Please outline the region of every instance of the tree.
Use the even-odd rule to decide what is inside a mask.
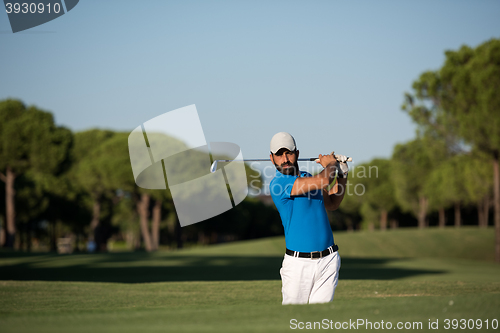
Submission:
[[[425,191],[425,185],[429,173],[436,167],[439,162],[439,157],[445,155],[443,146],[434,145],[435,142],[425,138],[418,138],[405,144],[399,144],[395,146],[392,158],[392,178],[394,183],[396,200],[404,211],[412,212],[417,218],[419,228],[424,228],[426,225],[426,219],[428,211],[429,201]]]
[[[500,264],[500,172],[499,168],[500,146],[500,96],[498,92],[500,88],[500,40],[492,39],[473,49],[467,46],[463,46],[457,51],[445,51],[445,63],[439,71],[423,73],[426,79],[421,81],[421,87],[414,85],[431,106],[425,111],[436,110],[434,113],[422,112],[421,123],[428,122],[424,127],[428,129],[433,128],[434,132],[442,136],[450,133],[459,137],[476,151],[488,155],[491,161],[493,171],[495,219],[495,251],[496,261]],[[433,117],[429,115],[439,115],[439,117]],[[411,103],[411,98],[407,99]]]
[[[91,202],[89,208],[92,212],[92,219],[90,225],[89,239],[96,242],[99,250],[104,251],[110,234],[106,231],[110,226],[103,225],[103,219],[109,220],[110,224],[122,227],[127,231],[126,237],[132,246],[136,247],[135,233],[140,230],[147,251],[152,251],[158,249],[159,239],[159,231],[161,218],[162,200],[167,191],[149,190],[138,188],[135,184],[131,166],[127,141],[129,133],[115,132],[94,129],[76,134],[76,139],[74,152],[75,167],[73,173],[80,186],[90,196]],[[151,208],[153,213],[153,220],[151,232],[149,226],[149,219]],[[151,198],[155,199],[155,205],[151,207]],[[139,217],[139,224],[137,229],[137,217]],[[102,211],[105,205],[107,207],[106,211]]]
[[[440,107],[440,103],[437,96],[441,82],[438,74],[431,71],[426,71],[413,84],[414,95],[406,93],[402,110],[406,112],[417,125],[417,138],[425,138],[426,144],[430,147],[428,154],[433,156],[434,161],[432,170],[429,170],[424,184],[423,194],[427,200],[429,211],[439,211],[439,227],[445,227],[445,209],[450,205],[455,204],[455,225],[460,225],[461,218],[460,213],[461,201],[463,201],[463,191],[458,190],[460,186],[457,179],[456,167],[449,158],[465,152],[463,143],[458,134],[458,127],[456,119]]]
[[[355,166],[350,170],[346,185],[344,189],[345,193],[340,209],[345,218],[345,227],[350,231],[356,229],[362,219],[361,212],[362,206],[364,202],[364,197],[366,190],[367,171],[370,167],[366,164],[361,164]]]
[[[467,182],[464,161],[471,158],[467,155],[461,154],[450,158],[439,164],[429,174],[427,180],[424,186],[424,193],[429,199],[429,209],[432,211],[438,211],[439,215],[439,227],[445,227],[445,209],[453,205],[455,209],[455,227],[461,226],[461,205],[470,203],[471,201],[469,193],[466,189]]]
[[[58,174],[66,167],[69,160],[69,148],[72,142],[72,133],[65,128],[56,126],[51,113],[40,110],[33,106],[27,108],[22,102],[17,100],[8,99],[0,103],[0,179],[5,183],[6,203],[6,247],[13,247],[16,233],[15,186],[16,178],[29,171],[36,175],[51,174]]]
[[[35,222],[42,219],[41,218],[47,210],[50,202],[46,186],[47,182],[41,177],[36,177],[28,171],[27,172],[16,177],[15,191],[16,195],[16,236],[17,240],[16,245],[16,249],[31,251],[31,231]],[[52,250],[55,250],[55,241],[54,239]]]
[[[102,228],[98,228],[101,220],[102,206],[106,199],[111,200],[114,194],[112,190],[107,185],[106,181],[109,176],[109,172],[104,172],[103,166],[105,167],[108,161],[113,159],[113,156],[102,150],[102,146],[109,140],[116,135],[113,131],[93,129],[75,134],[75,143],[72,152],[72,157],[73,165],[69,176],[73,181],[73,185],[80,194],[79,196],[82,201],[89,203],[92,217],[90,224],[89,240],[98,243],[99,250],[105,250],[107,237],[101,235]]]
[[[494,184],[493,183],[493,169],[490,164],[490,158],[479,153],[474,152],[468,157],[470,159],[463,169],[465,174],[463,179],[464,181],[465,190],[469,199],[470,203],[474,203],[477,205],[478,217],[478,225],[481,227],[487,227],[490,207],[492,202]]]
[[[489,155],[492,161],[494,180],[495,231],[496,237],[495,252],[496,262],[500,264],[500,171],[499,167],[500,149],[500,92],[500,40],[493,39],[473,49],[465,45],[457,51],[447,51],[445,63],[439,73],[441,77],[442,85],[441,101],[443,109],[450,113],[457,119],[460,135],[477,150]]]
[[[162,219],[163,211],[171,207],[172,199],[167,182],[163,175],[158,179],[156,173],[143,172],[137,179],[145,183],[153,185],[162,185],[157,188],[166,187],[163,189],[148,189],[136,187],[131,168],[127,173],[123,173],[121,177],[114,179],[116,186],[123,185],[125,179],[131,177],[131,184],[128,180],[124,183],[130,184],[127,190],[134,194],[133,196],[139,218],[140,230],[146,251],[154,251],[158,249],[160,239],[160,224]],[[205,168],[200,167],[201,159],[205,158],[208,159],[208,155],[204,155],[200,152],[194,150],[190,150],[184,143],[178,140],[161,133],[149,132],[147,135],[148,141],[147,145],[159,156],[168,156],[171,151],[179,151],[184,152],[176,155],[174,166],[179,177],[187,180],[191,176],[200,175],[201,170],[208,172],[208,166]],[[178,237],[178,247],[181,247],[180,234],[180,225],[175,223],[175,232]],[[161,163],[161,169],[165,172],[164,166],[165,166],[164,160],[156,161],[154,165]],[[127,137],[125,137],[123,148],[127,148],[127,159],[129,159],[127,144]],[[149,165],[150,161],[148,160],[143,162]],[[151,224],[149,221],[150,215],[152,218]],[[134,148],[132,143],[131,149],[135,149]],[[128,164],[130,167],[130,159]]]
[[[365,217],[374,216],[374,219],[378,217],[379,226],[381,230],[385,230],[387,228],[388,214],[396,205],[396,200],[394,194],[394,188],[391,175],[392,171],[392,161],[385,159],[376,158],[367,164],[368,171],[368,177],[365,182],[366,190],[362,210],[362,215]]]

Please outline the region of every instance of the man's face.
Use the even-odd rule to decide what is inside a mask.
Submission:
[[[277,170],[286,175],[294,175],[298,174],[298,169],[299,171],[298,165],[297,158],[298,160],[299,150],[291,151],[285,148],[282,148],[274,154],[271,154],[270,157],[277,169]]]

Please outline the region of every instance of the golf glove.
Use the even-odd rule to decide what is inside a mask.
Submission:
[[[348,167],[347,163],[338,161],[338,169],[337,167],[338,172],[338,177],[341,178],[347,178],[348,172]]]
[[[337,161],[343,163],[347,162],[347,158],[348,160],[347,156],[338,154],[335,154],[335,157]]]

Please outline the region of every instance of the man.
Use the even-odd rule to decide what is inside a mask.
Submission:
[[[276,174],[270,184],[271,195],[281,217],[285,235],[286,245],[286,252],[281,269],[283,304],[327,303],[333,300],[335,289],[337,285],[340,266],[340,257],[337,251],[338,247],[334,243],[333,235],[325,209],[336,210],[343,199],[348,170],[345,155],[319,155],[318,161],[324,168],[318,175],[314,176],[306,172],[299,170],[297,160],[299,155],[294,138],[286,132],[280,132],[273,136],[270,145],[270,158],[276,168]],[[334,185],[329,188],[335,178],[336,171],[338,175]]]

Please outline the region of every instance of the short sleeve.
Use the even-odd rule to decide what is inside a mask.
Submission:
[[[299,176],[295,176],[291,177],[288,177],[283,180],[282,183],[286,183],[282,185],[284,190],[283,193],[284,191],[283,195],[288,199],[291,198],[291,192],[294,184],[298,177]],[[311,174],[301,171],[300,176],[301,177],[311,177]]]
[[[286,199],[290,199],[292,190],[294,183],[297,178],[296,176],[282,176],[280,177],[275,177],[272,181],[270,185],[270,189],[272,197],[281,200]]]
[[[283,197],[284,195],[286,198],[290,198],[291,196],[291,192],[296,179],[297,179],[295,176],[294,178],[288,179],[286,183],[284,185]]]

